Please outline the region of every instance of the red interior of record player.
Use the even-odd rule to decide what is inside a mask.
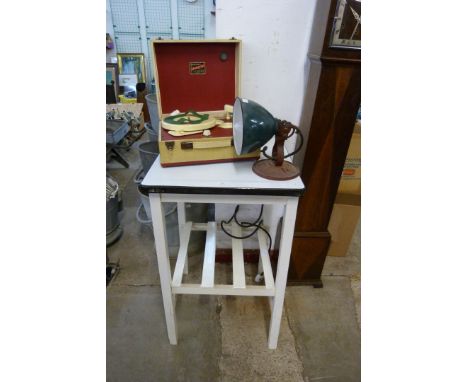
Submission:
[[[154,45],[159,81],[156,85],[160,91],[162,113],[170,113],[177,109],[184,113],[189,110],[204,111],[223,110],[225,104],[233,104],[235,99],[236,51],[236,43],[208,43],[198,42],[196,43],[155,43]],[[190,68],[197,63],[205,63],[205,74],[192,74]],[[224,62],[221,58],[222,53],[227,54],[227,58]]]

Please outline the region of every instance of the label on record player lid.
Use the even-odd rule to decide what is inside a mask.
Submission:
[[[189,71],[190,75],[202,75],[206,74],[206,62],[189,62]]]

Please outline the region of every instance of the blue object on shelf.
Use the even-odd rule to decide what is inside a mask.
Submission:
[[[129,125],[126,121],[118,120],[106,120],[106,144],[117,144],[126,136],[130,129]]]

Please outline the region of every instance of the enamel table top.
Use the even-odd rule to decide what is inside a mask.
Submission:
[[[218,194],[255,195],[300,196],[304,191],[304,185],[300,177],[286,181],[278,181],[268,180],[258,176],[252,170],[253,161],[234,162],[198,165],[162,168],[160,164],[160,159],[158,156],[139,187],[142,192],[146,194],[151,192],[160,193],[201,194]]]

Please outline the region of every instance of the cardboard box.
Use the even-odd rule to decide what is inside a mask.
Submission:
[[[359,220],[361,211],[360,202],[360,197],[352,194],[339,194],[336,199],[329,223],[328,230],[331,235],[331,241],[327,256],[333,256],[342,257],[346,256],[349,247]]]
[[[361,191],[361,141],[360,122],[358,121],[355,126],[344,167],[342,173],[341,179],[338,190],[338,193],[360,195]]]

